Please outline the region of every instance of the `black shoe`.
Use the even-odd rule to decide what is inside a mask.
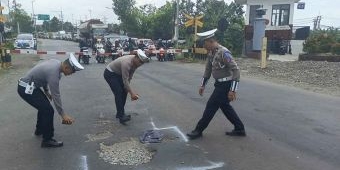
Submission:
[[[54,147],[61,147],[63,146],[63,142],[54,140],[55,139],[50,139],[48,140],[43,140],[41,144],[42,149],[43,148]]]
[[[131,115],[123,115],[123,118],[125,116],[130,118],[131,120]],[[116,119],[119,119],[119,117],[120,116],[116,115]]]
[[[124,123],[131,120],[131,116],[129,115],[125,115],[121,117],[119,117],[119,122],[124,125],[127,125]]]
[[[130,118],[131,120],[131,115],[124,115],[122,116],[126,116]],[[116,116],[117,120],[119,117],[117,114]]]
[[[36,129],[34,133],[37,137],[38,136],[42,135],[42,132],[41,131]]]
[[[195,130],[191,132],[186,135],[192,140],[197,138],[202,137],[202,132]]]
[[[246,136],[246,134],[245,130],[233,130],[230,132],[226,132],[225,134],[229,136]]]

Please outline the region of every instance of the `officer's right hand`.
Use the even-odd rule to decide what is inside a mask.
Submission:
[[[64,124],[71,125],[74,121],[71,117],[66,114],[65,113],[62,117],[62,124]]]
[[[139,99],[139,95],[134,93],[132,93],[131,96],[131,100],[134,101]]]
[[[205,88],[206,87],[200,87],[199,90],[199,95],[203,96],[203,95]]]

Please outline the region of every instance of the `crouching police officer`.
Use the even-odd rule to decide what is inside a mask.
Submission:
[[[116,116],[120,121],[121,124],[125,124],[125,122],[131,120],[131,115],[126,115],[124,109],[126,102],[128,92],[129,93],[133,101],[139,98],[138,94],[133,90],[132,90],[130,86],[130,82],[136,69],[145,63],[149,61],[149,59],[142,50],[138,49],[134,55],[129,55],[123,56],[115,60],[108,64],[104,72],[104,77],[106,81],[110,87],[115,97],[116,110],[117,110]]]
[[[19,79],[18,84],[18,93],[25,101],[38,110],[37,120],[35,134],[36,136],[43,135],[43,140],[40,147],[59,147],[63,146],[63,142],[53,139],[54,133],[53,116],[54,118],[54,110],[49,100],[53,100],[55,106],[59,114],[62,118],[62,122],[65,124],[73,124],[73,119],[66,114],[62,106],[61,98],[59,88],[59,83],[62,73],[66,76],[70,75],[80,70],[85,69],[79,63],[72,53],[69,58],[62,62],[54,59],[48,60],[38,64],[29,71],[24,77]],[[43,91],[40,89],[43,88]]]
[[[190,133],[186,135],[191,139],[195,139],[202,136],[202,132],[205,130],[219,108],[220,108],[229,121],[234,125],[234,129],[230,132],[226,132],[226,135],[235,136],[244,136],[246,135],[243,123],[239,118],[232,106],[231,107],[230,102],[236,100],[236,92],[238,84],[240,77],[240,71],[229,50],[218,43],[215,38],[215,32],[218,30],[216,29],[205,32],[196,34],[204,41],[204,46],[208,51],[208,57],[205,72],[200,86],[199,93],[202,97],[206,84],[212,73],[215,83],[215,88],[213,92],[208,101],[202,117],[197,124],[195,129]]]

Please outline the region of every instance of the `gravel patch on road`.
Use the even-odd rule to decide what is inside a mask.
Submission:
[[[147,147],[146,146],[135,140],[130,140],[132,141],[123,142],[114,144],[110,146],[108,146],[100,142],[100,146],[99,157],[102,159],[106,162],[115,165],[137,165],[144,164],[150,162],[153,156],[153,152],[148,151]]]
[[[316,92],[326,94],[337,96],[340,96],[340,63],[336,62],[310,61],[291,61],[287,62],[275,61],[268,61],[268,66],[265,70],[260,68],[260,60],[245,58],[237,58],[236,61],[240,67],[242,76],[260,79],[276,83],[297,87]]]

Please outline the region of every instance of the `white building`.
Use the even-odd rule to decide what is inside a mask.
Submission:
[[[256,13],[256,9],[261,8],[263,8],[267,10],[265,15],[262,17],[269,20],[269,25],[268,23],[267,27],[276,27],[292,25],[293,24],[293,20],[294,10],[295,3],[297,3],[301,0],[235,0],[236,3],[247,6],[246,9],[245,24],[248,25],[253,25],[253,22],[256,17],[257,19]]]

